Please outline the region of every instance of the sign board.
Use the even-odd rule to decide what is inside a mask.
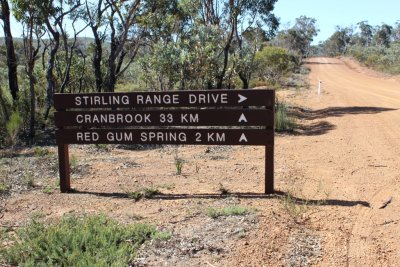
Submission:
[[[57,127],[56,136],[59,153],[60,175],[60,186],[61,192],[68,192],[70,188],[70,178],[68,144],[167,144],[190,145],[249,145],[266,146],[265,193],[273,193],[274,151],[274,114],[275,90],[208,90],[203,91],[143,92],[121,93],[65,94],[54,94],[54,104],[57,111],[55,115],[55,123]]]
[[[109,127],[124,126],[215,126],[264,126],[273,127],[272,111],[263,109],[255,110],[202,110],[195,110],[168,110],[128,111],[124,110],[116,111],[68,111],[55,113],[55,123],[57,127],[74,126],[80,126],[84,127],[95,126],[105,126]]]
[[[102,93],[80,94],[55,94],[54,99],[54,105],[57,110],[76,108],[78,109],[87,108],[119,108],[156,107],[212,107],[257,106],[262,106],[272,108],[274,105],[274,90],[210,90],[202,91],[184,91],[162,92],[140,92],[118,93]]]

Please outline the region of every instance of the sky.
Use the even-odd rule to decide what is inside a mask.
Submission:
[[[400,0],[312,0],[278,0],[275,5],[274,14],[280,18],[281,26],[284,29],[290,22],[290,26],[294,25],[295,19],[303,15],[316,19],[318,28],[320,29],[318,36],[314,38],[314,44],[318,44],[319,41],[323,41],[329,38],[335,31],[335,26],[339,25],[344,27],[354,25],[361,21],[367,20],[371,26],[375,26],[384,23],[394,26],[396,21],[400,21]]]

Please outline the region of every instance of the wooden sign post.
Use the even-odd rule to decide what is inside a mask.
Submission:
[[[242,145],[265,146],[265,194],[274,194],[274,116],[275,90],[210,90],[204,91],[142,92],[120,93],[66,94],[55,94],[54,101],[56,110],[55,121],[57,127],[56,136],[58,146],[60,173],[60,186],[61,192],[70,192],[70,173],[68,149],[68,144],[175,144],[198,145]],[[212,130],[206,127],[212,125]]]

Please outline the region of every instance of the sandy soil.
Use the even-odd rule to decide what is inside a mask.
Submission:
[[[2,198],[0,208],[0,225],[12,229],[25,224],[34,213],[41,213],[46,219],[53,220],[70,213],[104,213],[124,223],[149,222],[171,232],[173,236],[170,241],[146,244],[138,256],[137,266],[378,266],[398,266],[400,262],[399,246],[400,230],[400,169],[400,84],[398,79],[376,74],[347,59],[314,58],[309,60],[311,90],[279,93],[291,104],[299,127],[294,134],[280,134],[276,136],[275,172],[277,195],[263,196],[264,180],[264,149],[260,147],[235,147],[171,146],[139,150],[126,147],[111,147],[105,152],[89,146],[71,146],[71,153],[77,157],[78,170],[73,175],[72,185],[76,192],[72,194],[48,193],[43,189],[56,180],[56,174],[43,167],[42,176],[49,177],[40,181],[35,189],[13,194]],[[238,205],[257,209],[246,216],[213,218],[207,217],[207,209],[224,207]],[[143,187],[157,187],[162,193],[153,198],[136,201],[128,198],[127,194]],[[35,167],[30,151],[21,151],[23,155],[14,160],[14,165],[22,164],[24,160]],[[176,175],[174,161],[176,157],[184,159],[182,175]],[[322,80],[322,94],[317,94],[318,80]],[[12,169],[8,158],[3,162],[6,170]],[[227,189],[231,194],[220,195],[221,188]],[[56,157],[55,153],[48,156],[51,163]]]

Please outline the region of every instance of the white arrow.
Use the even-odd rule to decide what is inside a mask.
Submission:
[[[240,142],[248,142],[247,138],[244,133],[243,133],[240,138],[239,141]]]
[[[238,103],[242,103],[243,101],[247,100],[247,97],[244,96],[240,94],[238,94],[239,98]]]
[[[242,113],[239,119],[239,122],[246,122],[247,123],[248,122],[247,119],[243,113]]]

